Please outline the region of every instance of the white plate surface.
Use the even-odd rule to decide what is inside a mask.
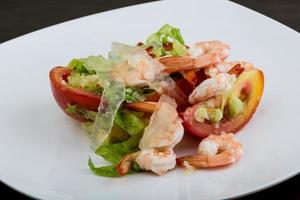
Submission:
[[[191,0],[189,1],[165,1],[124,8],[85,17],[28,34],[0,45],[1,68],[0,79],[1,100],[0,109],[0,179],[10,186],[31,196],[44,199],[210,199],[234,197],[259,190],[281,181],[298,173],[300,168],[300,140],[299,73],[300,34],[264,16],[228,1],[212,0],[203,1]],[[53,66],[66,64],[71,58],[102,54],[106,55],[113,40],[134,44],[143,39],[166,23],[179,27],[188,44],[200,40],[218,39],[228,42],[233,50],[229,60],[249,60],[265,72],[265,91],[260,105],[254,117],[243,130],[237,134],[237,138],[244,144],[245,154],[239,162],[229,167],[212,170],[200,170],[186,177],[182,169],[177,169],[163,176],[157,176],[145,173],[113,179],[94,176],[88,169],[87,160],[91,152],[88,144],[88,140],[78,124],[63,114],[56,104],[50,90],[48,72]],[[189,137],[178,149],[185,153],[197,144]]]

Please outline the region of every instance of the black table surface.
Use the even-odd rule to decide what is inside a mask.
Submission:
[[[0,0],[0,43],[24,34],[52,25],[80,17],[112,9],[150,1],[152,0],[111,0],[107,1],[103,0],[50,0]],[[260,12],[300,32],[300,0],[232,0],[235,2]],[[240,199],[280,199],[293,200],[300,199],[300,174],[294,177],[277,185],[259,192],[246,196]],[[11,189],[0,182],[0,197],[7,195],[8,199],[15,197],[18,199],[29,199],[29,198]]]

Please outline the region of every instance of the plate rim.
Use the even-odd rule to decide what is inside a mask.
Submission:
[[[134,7],[138,7],[150,4],[158,4],[167,2],[171,2],[171,0],[165,0],[163,1],[155,1],[135,4],[113,9],[108,10],[87,15],[65,21],[45,27],[38,29],[28,33],[17,36],[4,42],[0,43],[0,47],[7,45],[12,45],[12,44],[28,37],[32,37],[36,34],[39,34],[39,32],[46,31],[49,29],[65,25],[65,24],[92,17],[106,13],[110,13],[117,12],[120,10],[126,9]],[[274,179],[274,181],[267,184],[261,185],[263,186],[258,186],[245,192],[241,192],[235,195],[223,196],[222,199],[234,199],[243,197],[262,191],[280,184],[300,174],[300,168],[292,172],[285,176]],[[279,25],[287,30],[300,37],[300,33],[294,29],[268,16],[257,11],[240,4],[231,1],[227,1],[230,5],[230,3],[248,10],[248,11],[267,19],[271,22],[268,23],[275,23]],[[39,199],[41,197],[30,194],[23,191],[6,182],[0,176],[0,182],[9,188],[23,195],[31,198],[35,198]],[[180,0],[174,0],[177,1],[182,1]],[[50,198],[51,196],[46,195]]]

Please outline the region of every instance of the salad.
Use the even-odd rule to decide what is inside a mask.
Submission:
[[[230,51],[229,45],[218,40],[198,42],[190,46],[185,43],[179,29],[167,24],[152,34],[143,42],[139,42],[135,45],[113,42],[107,58],[100,55],[73,59],[66,67],[54,67],[50,72],[51,87],[55,99],[64,112],[72,118],[80,122],[90,140],[90,145],[95,153],[111,163],[111,165],[96,167],[90,158],[87,163],[93,173],[100,176],[117,177],[138,172],[151,171],[160,175],[178,166],[190,169],[212,168],[231,164],[239,160],[243,153],[243,147],[234,137],[234,133],[240,130],[252,117],[260,101],[263,92],[264,82],[263,72],[247,61],[227,61]],[[185,134],[191,134],[199,138],[200,143],[196,154],[177,157],[173,149],[182,139]]]

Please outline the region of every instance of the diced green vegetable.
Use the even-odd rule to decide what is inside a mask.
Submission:
[[[202,106],[204,107],[201,107],[197,108],[194,114],[194,116],[195,120],[201,123],[202,123],[206,120],[210,121],[214,123],[218,123],[223,117],[223,111],[221,109],[217,108],[209,108]]]
[[[223,117],[223,113],[221,109],[215,108],[217,109],[213,109],[209,110],[209,117],[210,121],[214,122],[215,123],[219,122]]]
[[[232,118],[237,116],[243,112],[244,108],[244,104],[238,97],[234,95],[230,95],[228,101],[228,112],[230,117]]]
[[[200,122],[201,123],[202,123],[206,120],[204,119],[209,119],[208,113],[206,108],[204,107],[199,107],[195,112],[194,116],[196,121]]]

